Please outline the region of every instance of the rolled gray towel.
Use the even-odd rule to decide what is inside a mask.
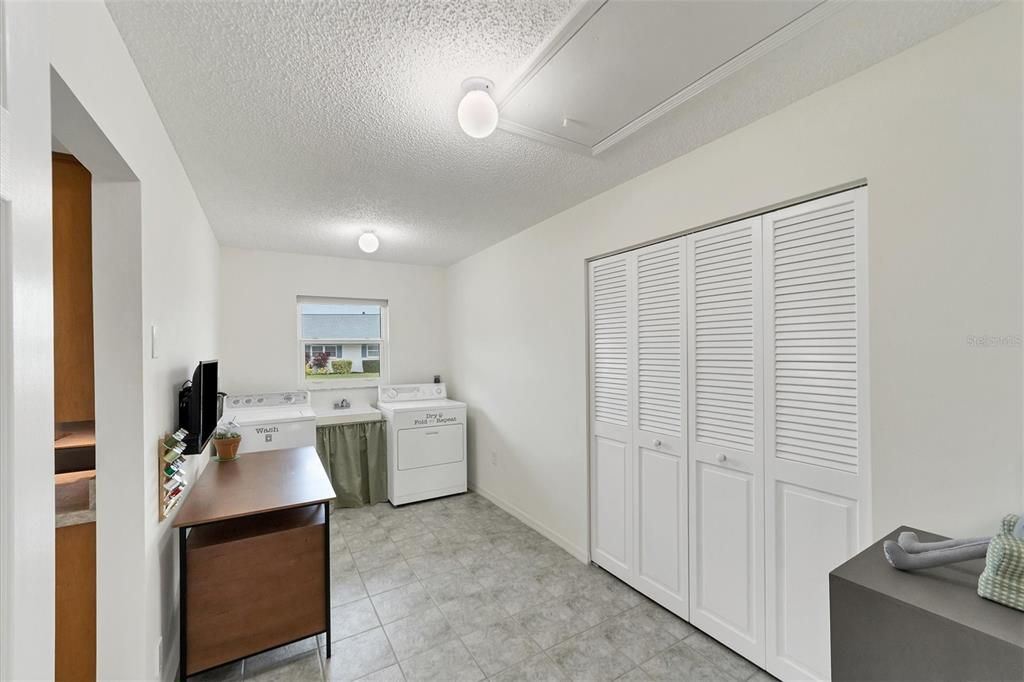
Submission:
[[[984,558],[987,552],[989,538],[970,544],[965,544],[953,547],[931,550],[916,554],[909,553],[895,541],[884,541],[883,550],[886,559],[894,567],[900,570],[916,570],[936,567],[974,559]]]
[[[897,541],[900,547],[908,553],[915,554],[940,549],[948,549],[968,545],[975,545],[982,542],[987,543],[990,538],[986,537],[980,537],[965,539],[953,539],[941,541],[929,542],[920,542],[916,533],[908,531],[900,533]]]

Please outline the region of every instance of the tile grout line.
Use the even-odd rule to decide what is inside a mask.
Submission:
[[[546,649],[526,630],[522,623],[521,618],[522,614],[530,609],[540,605],[541,602],[537,604],[532,604],[518,611],[514,614],[509,612],[505,607],[501,605],[493,595],[494,589],[489,589],[485,587],[482,596],[497,607],[509,621],[513,622],[517,627],[521,629],[528,638],[539,650],[550,663],[562,673],[562,668],[551,658],[550,651],[568,641],[581,636],[598,628],[613,620],[633,611],[640,609],[644,605],[642,603],[621,610],[604,618],[592,626],[572,635],[564,640],[555,643]],[[485,628],[495,625],[495,623],[491,623],[474,630],[470,633],[460,634],[456,631],[449,616],[441,609],[442,602],[426,588],[423,578],[414,570],[413,571],[415,578],[412,582],[394,587],[389,590],[385,590],[375,595],[370,595],[362,572],[356,566],[356,571],[359,576],[361,584],[369,600],[378,623],[384,632],[392,652],[397,662],[398,658],[391,641],[387,634],[386,630],[376,606],[373,601],[373,597],[393,590],[397,590],[415,584],[427,594],[429,602],[435,608],[440,611],[447,625],[454,633],[454,638],[447,641],[453,641],[458,640],[470,655],[471,660],[476,664],[480,671],[487,677],[493,677],[483,673],[483,669],[480,663],[466,644],[464,640],[467,636]],[[461,559],[456,559],[458,567],[448,571],[443,571],[426,577],[430,578],[441,576],[461,570],[467,571],[475,578],[472,568],[468,567]],[[631,671],[639,668],[668,649],[676,645],[686,639],[686,637],[675,640],[672,644],[658,652],[642,663],[638,664],[634,663],[630,670]],[[566,594],[558,595],[554,594],[546,588],[543,588],[549,598],[561,600],[567,598],[572,595],[582,593],[582,591],[573,591]],[[408,562],[410,558],[399,548],[398,550],[400,557],[391,562],[375,568],[366,570],[374,570],[392,565],[400,561],[404,561]],[[434,534],[429,529],[424,532],[402,539],[407,540],[429,534],[433,535],[435,539],[447,545],[447,542],[440,539]],[[385,526],[383,529],[388,541],[397,546],[396,542],[390,535],[391,530]],[[699,654],[701,658],[708,661],[717,670],[722,670],[703,654],[695,650],[688,646],[688,648]],[[519,533],[511,528],[505,531],[502,531],[498,534],[505,535],[516,535]],[[506,670],[522,663],[524,661],[520,661],[497,672],[493,675],[499,675]],[[614,649],[632,663],[630,659],[617,648]],[[371,529],[374,524],[370,524],[366,527],[369,533],[373,531]],[[417,515],[410,515],[422,523],[422,519]],[[401,664],[402,662],[398,661],[399,666],[404,676],[404,669]],[[376,525],[381,517],[375,516]],[[498,550],[502,555],[507,556],[508,552],[502,552]],[[345,542],[350,554],[352,549]],[[425,551],[415,556],[429,553],[429,551]],[[504,617],[497,622],[502,622],[506,619]],[[410,613],[408,617],[416,615],[415,613]],[[345,533],[341,533],[343,541]],[[515,525],[524,525],[520,522]],[[456,600],[463,597],[455,597]],[[529,660],[530,656],[523,660]],[[750,674],[755,675],[756,671]],[[430,651],[429,647],[426,651]],[[484,533],[485,537],[488,535]]]
[[[423,585],[428,597],[441,614],[445,621],[452,630],[455,635],[455,637],[466,650],[471,658],[486,680],[487,676],[479,662],[473,654],[469,647],[465,643],[462,639],[462,635],[458,634],[445,612],[441,609],[441,605],[431,592]],[[456,560],[463,569],[470,570],[461,563],[457,558]],[[436,576],[445,575],[447,573],[438,573]],[[447,572],[448,573],[454,573],[457,569]]]
[[[398,665],[403,678],[405,678],[405,672],[402,668],[397,654],[385,628],[376,606],[373,601],[372,596],[368,595],[368,599],[370,603],[378,622],[378,624],[388,643],[388,646],[395,661],[394,665]],[[371,674],[385,669],[391,666],[386,666],[369,672],[361,677],[366,677]]]
[[[462,639],[462,636],[457,633],[454,628],[450,620],[441,608],[441,605],[435,597],[430,592],[423,583],[423,579],[410,565],[410,569],[415,577],[414,583],[407,583],[410,584],[418,584],[423,590],[427,595],[428,599],[441,614],[449,628],[451,628],[453,632],[456,636],[455,639],[459,641],[461,645],[465,648],[470,657],[474,662],[477,666],[481,673],[484,674],[485,678],[487,677],[479,663],[473,655],[469,648]],[[371,606],[374,610],[375,615],[382,630],[388,642],[397,665],[399,666],[399,668],[405,678],[405,669],[402,665],[402,661],[398,657],[397,653],[395,651],[394,646],[384,626],[385,625],[382,621],[374,603],[373,602],[372,595],[369,595],[369,591],[365,588],[365,580],[364,583],[364,590],[366,590]],[[402,552],[400,548],[398,550],[402,557],[402,560],[408,562],[409,557],[406,557]],[[391,542],[393,543],[396,542],[392,539],[390,537],[389,531],[385,531],[388,535]],[[460,561],[459,563],[462,568],[466,568],[464,564]],[[399,586],[393,589],[400,589],[406,586]],[[435,575],[444,575],[446,572],[442,572]],[[425,534],[433,534],[428,530]],[[416,614],[410,614],[406,617],[410,617]],[[417,519],[422,523],[422,519],[419,519],[417,515]],[[406,661],[414,657],[411,655]],[[360,578],[362,581],[362,575],[360,572]],[[433,575],[427,577],[434,577]],[[359,572],[357,567],[357,573]],[[425,653],[424,651],[419,653]],[[385,668],[381,668],[382,671]],[[419,537],[417,536],[411,536],[414,537]],[[384,592],[378,593],[383,594]]]

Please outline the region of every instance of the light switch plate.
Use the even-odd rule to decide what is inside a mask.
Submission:
[[[154,360],[159,357],[158,344],[158,328],[156,324],[151,324],[151,356]]]

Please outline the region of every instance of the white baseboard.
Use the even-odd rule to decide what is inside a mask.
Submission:
[[[561,547],[583,563],[590,563],[589,549],[578,545],[533,517],[522,509],[477,484],[470,483],[468,487],[508,513],[514,516],[525,524]]]
[[[167,651],[161,666],[162,682],[175,682],[179,677],[179,636],[175,632],[171,646],[165,648]]]

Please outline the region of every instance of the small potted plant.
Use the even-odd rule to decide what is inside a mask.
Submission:
[[[229,461],[237,458],[241,437],[236,424],[232,421],[226,424],[220,425],[215,431],[213,436],[214,444],[216,451],[216,459],[219,461]]]

